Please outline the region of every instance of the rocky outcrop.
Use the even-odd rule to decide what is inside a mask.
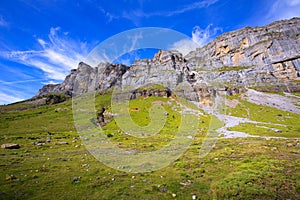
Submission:
[[[274,73],[270,74],[282,79],[295,79],[299,80],[300,53],[300,18],[292,18],[294,19],[278,21],[266,26],[253,28],[247,27],[240,30],[223,34],[210,43],[203,47],[191,52],[185,57],[189,62],[193,63],[192,68],[200,70],[215,69],[225,66],[239,66],[260,67],[258,71],[265,70]]]
[[[96,67],[94,68],[82,62],[80,62],[77,69],[71,70],[71,73],[67,76],[62,84],[52,85],[47,85],[40,89],[36,96],[38,97],[53,93],[55,94],[59,94],[63,93],[69,96],[74,96],[73,92],[75,91],[80,94],[91,91],[96,90],[100,91],[104,91],[110,88],[114,85],[121,81],[123,75],[130,67],[120,64],[101,63]]]
[[[257,27],[253,28],[247,27],[240,30],[223,34],[210,43],[203,47],[191,52],[185,57],[176,50],[169,51],[161,50],[156,53],[153,59],[136,60],[130,67],[120,64],[101,63],[96,67],[92,67],[82,62],[79,64],[78,68],[71,71],[62,84],[45,86],[38,92],[37,96],[42,96],[51,93],[63,93],[71,96],[92,91],[106,91],[114,86],[119,86],[122,88],[129,88],[133,95],[129,98],[135,98],[141,96],[170,96],[171,91],[183,96],[188,99],[193,100],[199,100],[204,104],[211,104],[210,100],[215,96],[217,92],[225,92],[231,95],[237,93],[244,92],[245,88],[252,87],[262,88],[266,90],[273,88],[280,90],[291,91],[300,91],[300,18],[294,18],[290,20],[279,21],[263,27]],[[165,86],[161,88],[155,88],[151,90],[144,90],[140,89],[152,83]]]

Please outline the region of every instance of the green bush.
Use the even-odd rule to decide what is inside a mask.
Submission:
[[[50,94],[46,96],[46,104],[49,105],[57,104],[62,102],[66,101],[69,97],[63,94]]]

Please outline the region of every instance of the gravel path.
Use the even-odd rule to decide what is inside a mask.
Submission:
[[[225,139],[226,138],[249,137],[253,137],[268,138],[268,137],[269,136],[255,136],[248,134],[244,132],[232,131],[230,131],[227,129],[232,127],[237,126],[241,123],[249,123],[263,125],[273,125],[282,126],[284,127],[286,125],[279,124],[275,124],[271,123],[254,121],[247,118],[244,118],[238,117],[222,114],[211,108],[205,106],[201,106],[200,103],[193,102],[207,113],[215,116],[226,125],[216,130],[219,134],[223,134]],[[215,99],[218,105],[219,104],[220,104],[225,101],[225,100],[220,97],[217,99]],[[256,91],[252,91],[254,92],[250,92],[253,98],[256,94]],[[285,98],[290,98],[286,97],[282,99],[280,100],[284,100],[288,101]],[[290,105],[289,104],[289,108],[295,105],[292,105],[294,104]],[[276,137],[269,137],[270,138],[278,138]],[[278,96],[283,97],[285,96],[282,96],[278,95]]]

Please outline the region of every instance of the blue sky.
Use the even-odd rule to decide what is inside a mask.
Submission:
[[[164,0],[138,0],[102,1],[84,0],[80,1],[72,0],[1,0],[0,13],[0,104],[6,104],[32,97],[44,84],[62,82],[65,76],[82,61],[97,44],[114,35],[126,30],[143,27],[159,27],[172,29],[183,33],[189,36],[201,46],[210,41],[220,34],[247,26],[257,26],[264,25],[276,20],[300,16],[300,0],[207,0],[192,1]]]

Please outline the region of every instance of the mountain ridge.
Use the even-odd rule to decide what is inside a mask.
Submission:
[[[226,90],[229,94],[236,93],[246,88],[255,87],[264,90],[300,91],[300,18],[291,18],[293,19],[277,21],[265,26],[252,28],[246,27],[235,31],[224,33],[208,44],[191,52],[184,56],[179,52],[175,50],[161,50],[156,53],[153,59],[135,60],[131,66],[127,66],[122,64],[102,63],[94,68],[83,62],[80,62],[77,69],[73,69],[66,78],[63,83],[54,85],[46,85],[38,91],[35,97],[40,97],[51,93],[72,96],[74,91],[78,94],[95,91],[100,92],[104,92],[109,89],[118,84],[124,87],[131,86],[140,87],[147,83],[162,83],[171,90],[175,88],[180,83],[187,82],[199,96],[203,96],[203,90],[212,95],[212,90],[208,89],[207,81],[213,80],[222,84],[221,90]],[[76,81],[80,83],[80,87],[75,83]]]

